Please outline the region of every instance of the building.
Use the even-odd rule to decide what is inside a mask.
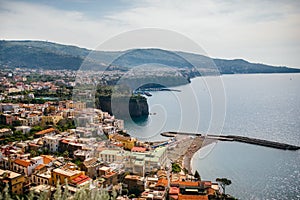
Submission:
[[[125,170],[133,173],[137,175],[144,176],[146,172],[150,172],[154,170],[158,170],[165,166],[167,161],[167,151],[166,153],[167,148],[165,147],[160,147],[150,151],[144,151],[144,148],[140,148],[132,147],[133,151],[131,152],[122,150],[112,149],[108,149],[104,150],[99,153],[99,157],[103,162],[110,163],[124,163],[125,167]]]
[[[130,150],[134,147],[137,140],[134,138],[125,136],[118,134],[110,134],[109,137],[110,140],[120,142],[123,144],[124,149],[126,149]]]
[[[8,184],[9,188],[10,191],[15,194],[23,194],[23,185],[25,181],[25,179],[24,175],[8,170],[4,170],[0,169],[0,181],[2,185]]]
[[[44,147],[46,147],[50,152],[54,152],[53,153],[58,151],[59,141],[60,137],[61,139],[60,135],[56,135],[50,136],[52,135],[46,135],[43,139],[44,143]]]
[[[59,180],[60,184],[65,184],[66,179],[69,182],[67,183],[71,183],[72,180],[81,175],[85,175],[85,173],[76,169],[76,166],[72,165],[69,165],[61,168],[57,168],[53,170],[51,175],[52,177],[52,185],[55,186]]]
[[[43,158],[39,156],[35,157],[34,157],[29,160],[22,159],[18,158],[11,162],[10,167],[11,170],[19,173],[24,174],[27,176],[31,175],[33,171],[38,165],[43,164]]]
[[[117,185],[118,183],[118,174],[111,169],[111,168],[103,166],[104,167],[99,168],[99,177],[101,177],[105,179],[105,181],[103,183],[104,187],[107,187],[111,185]]]
[[[85,160],[82,164],[82,165],[81,169],[86,172],[86,175],[94,179],[95,178],[98,176],[98,169],[102,166],[101,162],[99,162],[97,158],[93,157],[94,158],[89,158]]]
[[[43,137],[47,135],[52,135],[56,133],[56,130],[54,128],[51,128],[47,129],[40,131],[36,133],[35,132],[35,137]]]
[[[20,131],[24,134],[30,132],[31,128],[30,126],[19,126],[15,127],[16,131]]]
[[[69,140],[65,139],[61,139],[60,141],[59,139],[59,144],[58,151],[62,153],[66,151],[68,151],[69,155],[69,157],[73,157],[75,151],[77,150],[81,150],[83,148],[84,144],[76,142],[76,141]]]
[[[129,154],[129,152],[121,150],[116,150],[112,149],[110,150],[106,149],[106,150],[101,151],[99,155],[99,156],[101,160],[102,161],[107,163],[118,162],[122,162],[126,156],[127,157]]]
[[[8,128],[3,128],[1,129],[0,130],[0,137],[11,135],[13,134],[12,130]]]
[[[37,166],[31,176],[30,182],[34,184],[35,185],[48,185],[52,183],[52,180],[51,173],[47,168],[45,164],[41,164]]]
[[[137,191],[141,193],[142,192],[145,190],[144,183],[144,177],[135,175],[127,175],[126,177],[125,175],[124,183],[126,184],[129,191],[130,192],[135,192]]]
[[[51,115],[47,116],[42,116],[41,119],[41,123],[44,125],[56,125],[59,121],[63,119],[64,118],[60,115]]]
[[[135,151],[131,152],[127,158],[126,157],[125,168],[126,170],[138,175],[143,176],[144,176],[146,172],[150,172],[154,170],[158,170],[165,166],[167,161],[167,151],[166,153],[167,148],[165,147],[160,147],[150,151],[135,152]]]

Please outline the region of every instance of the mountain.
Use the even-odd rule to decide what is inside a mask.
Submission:
[[[12,68],[19,67],[36,68],[57,70],[61,69],[78,70],[83,63],[86,69],[106,70],[108,66],[114,67],[112,69],[119,68],[125,70],[132,67],[145,64],[149,65],[149,62],[154,67],[158,65],[180,68],[187,68],[191,69],[194,65],[198,69],[206,71],[213,70],[215,65],[221,74],[246,73],[299,73],[300,69],[297,69],[285,67],[277,67],[269,65],[253,63],[240,59],[229,60],[221,59],[214,59],[201,55],[191,53],[183,52],[168,51],[160,49],[136,49],[118,52],[104,51],[92,51],[84,48],[80,48],[75,46],[65,45],[50,42],[40,41],[8,41],[2,40],[0,43],[0,66],[7,66]]]

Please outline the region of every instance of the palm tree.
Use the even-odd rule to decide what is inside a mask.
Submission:
[[[223,191],[223,195],[225,196],[225,187],[231,184],[232,183],[231,180],[230,180],[226,178],[217,178],[216,180],[220,185],[221,186]]]

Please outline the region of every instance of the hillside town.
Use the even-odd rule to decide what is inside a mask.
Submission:
[[[124,128],[124,121],[108,113],[96,108],[91,108],[84,102],[61,98],[62,90],[65,95],[74,84],[74,73],[70,71],[43,71],[42,77],[47,76],[47,80],[28,82],[33,73],[40,76],[39,72],[30,70],[18,70],[14,72],[7,70],[2,70],[0,74],[0,82],[1,88],[0,101],[0,183],[1,191],[7,191],[13,198],[22,197],[31,193],[38,197],[46,194],[48,199],[52,199],[60,191],[67,191],[70,196],[75,195],[81,190],[96,191],[106,191],[111,199],[123,200],[128,199],[170,199],[174,200],[197,199],[220,199],[222,195],[222,190],[219,184],[215,182],[202,180],[198,172],[192,173],[190,169],[185,168],[183,156],[189,149],[191,142],[183,143],[188,140],[193,141],[193,138],[174,138],[160,142],[145,142],[132,137]],[[45,92],[49,94],[57,94],[42,98],[35,95]],[[64,78],[51,80],[51,77],[59,76]]]

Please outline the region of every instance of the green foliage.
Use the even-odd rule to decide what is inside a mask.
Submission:
[[[64,158],[69,158],[69,152],[67,150],[62,153],[64,154],[62,154]]]
[[[74,129],[76,128],[74,120],[70,119],[62,119],[56,124],[56,128],[60,131],[65,131],[69,129]]]
[[[218,178],[215,180],[219,183],[223,190],[223,194],[225,195],[225,190],[226,186],[230,185],[232,183],[231,180],[230,180],[226,178]]]
[[[79,159],[75,159],[74,161],[73,159],[73,163],[74,163],[79,167],[81,167],[82,163],[83,162]]]
[[[181,168],[179,164],[177,163],[172,163],[172,172],[177,173],[179,173],[181,170]]]
[[[201,178],[199,173],[196,169],[194,176],[196,179],[201,180]]]

